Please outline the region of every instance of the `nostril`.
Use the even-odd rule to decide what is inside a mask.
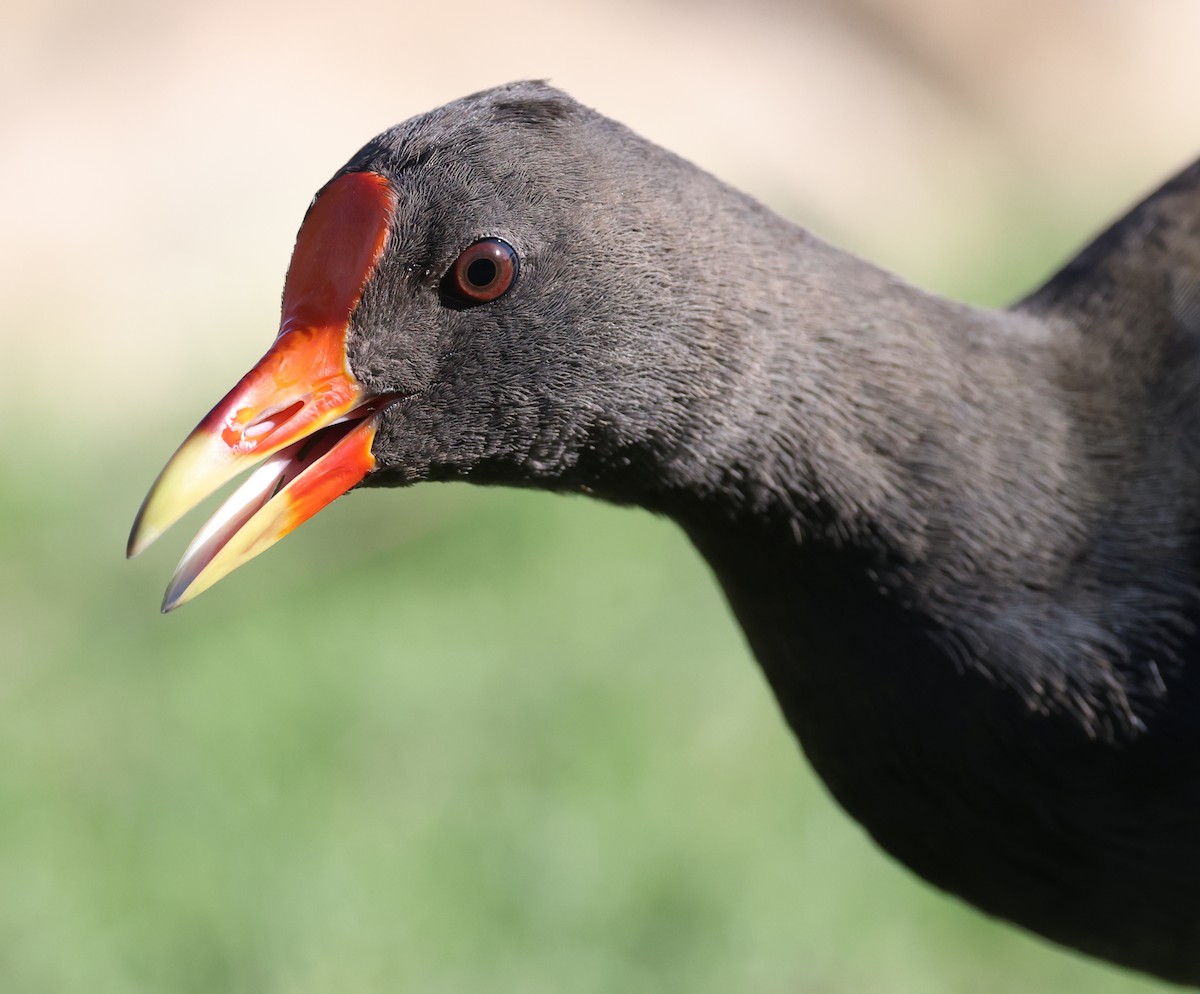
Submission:
[[[284,408],[265,412],[243,429],[242,436],[245,440],[256,441],[268,436],[292,419],[304,406],[304,401],[297,401]]]

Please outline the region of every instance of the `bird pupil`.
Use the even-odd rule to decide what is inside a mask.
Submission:
[[[497,272],[496,263],[490,259],[477,259],[468,266],[466,275],[469,282],[476,287],[485,287],[495,279]]]

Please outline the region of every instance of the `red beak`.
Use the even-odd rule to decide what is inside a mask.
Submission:
[[[190,434],[164,468],[141,507],[129,538],[128,555],[136,555],[192,508],[239,473],[266,460],[210,519],[184,554],[163,600],[164,612],[183,603],[271,545],[364,478],[375,467],[371,447],[379,417],[393,397],[370,394],[354,376],[347,362],[346,339],[350,318],[383,253],[395,205],[395,193],[385,177],[372,173],[347,173],[332,181],[318,196],[301,226],[285,283],[281,327],[274,345]]]

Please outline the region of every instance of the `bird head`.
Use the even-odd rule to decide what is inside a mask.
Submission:
[[[205,417],[169,461],[143,503],[129,540],[134,556],[198,503],[243,471],[258,467],[205,525],[183,557],[164,599],[164,611],[181,604],[259,553],[353,486],[458,479],[587,491],[616,476],[633,492],[653,452],[678,448],[689,399],[678,387],[703,355],[666,328],[686,322],[675,289],[704,259],[676,201],[698,171],[542,83],[520,83],[477,94],[391,129],[369,142],[317,193],[301,225],[285,281],[279,332],[268,352]]]

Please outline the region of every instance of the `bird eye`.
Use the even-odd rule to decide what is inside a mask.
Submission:
[[[517,252],[506,242],[497,238],[486,238],[473,243],[460,254],[451,267],[443,282],[443,290],[452,297],[467,305],[482,304],[496,300],[509,290],[515,282],[519,266]]]

